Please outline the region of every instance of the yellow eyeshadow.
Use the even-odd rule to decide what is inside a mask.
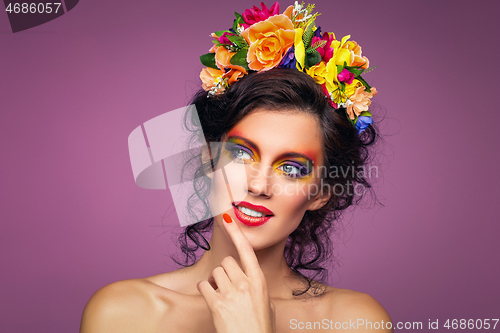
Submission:
[[[244,140],[237,138],[233,137],[228,139],[228,142],[231,143],[230,148],[228,151],[230,155],[231,155],[231,151],[229,151],[230,150],[239,148],[251,155],[254,160],[253,162],[257,162],[261,161],[257,153],[252,149],[249,146]]]

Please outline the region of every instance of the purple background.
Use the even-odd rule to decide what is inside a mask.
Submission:
[[[171,200],[168,191],[145,190],[134,185],[126,140],[133,128],[160,114],[184,106],[199,85],[199,57],[212,45],[208,33],[229,27],[234,11],[242,12],[257,1],[178,1],[88,1],[81,1],[72,11],[53,21],[23,32],[12,34],[5,13],[0,15],[0,136],[1,140],[0,261],[0,332],[77,332],[84,305],[96,290],[112,281],[142,277],[169,271],[175,267],[167,254],[175,252],[171,231],[178,231],[176,219],[165,217]],[[382,133],[388,134],[381,161],[384,171],[376,186],[383,208],[359,209],[346,215],[346,228],[337,250],[341,266],[331,273],[333,285],[370,293],[386,308],[394,321],[423,321],[452,318],[499,318],[500,310],[499,266],[498,261],[500,229],[493,211],[498,202],[499,118],[497,102],[499,82],[499,1],[316,1],[319,25],[341,37],[349,33],[377,69],[365,77],[380,93],[374,100],[387,111]]]

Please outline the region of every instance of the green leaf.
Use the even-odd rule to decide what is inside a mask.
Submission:
[[[243,16],[240,14],[236,12],[235,11],[235,16],[237,20],[239,19],[243,20]]]
[[[357,119],[359,117],[355,116],[355,119],[349,119],[351,118],[347,115],[347,111],[346,113],[347,117],[350,122],[351,122],[352,126],[355,126],[355,124],[357,120]]]
[[[343,65],[336,65],[337,69],[337,74],[340,74],[344,67]]]
[[[370,72],[379,66],[377,65],[375,66],[367,68],[369,69],[364,70],[365,74],[366,73]]]
[[[360,116],[364,116],[371,117],[372,115],[370,112],[366,111],[362,111],[360,114]]]
[[[242,15],[236,12],[235,11],[235,16],[236,18],[233,23],[233,29],[236,33],[238,30],[237,31],[238,24],[244,23],[244,19],[243,19]]]
[[[236,35],[227,35],[226,37],[234,44],[239,48],[242,48],[248,46],[247,42],[246,41],[242,36]]]
[[[201,56],[200,55],[200,60],[201,62],[204,66],[216,69],[220,69],[216,66],[215,57],[215,53],[208,53]]]
[[[371,86],[360,76],[356,78],[363,84],[364,87],[365,85],[365,91],[369,93],[371,92]]]
[[[247,60],[246,61],[248,51],[248,47],[244,47],[235,54],[234,54],[230,60],[230,64],[240,66],[244,68],[244,69],[248,71],[249,70]]]
[[[306,55],[305,60],[305,64],[307,69],[320,63],[322,59],[320,54],[318,51],[310,49],[313,51],[311,52],[307,52]]]
[[[305,48],[308,49],[310,48],[311,42],[314,35],[314,33],[312,29],[314,25],[314,24],[312,21],[307,27],[306,31],[304,32],[302,37]]]
[[[323,40],[322,41],[318,41],[311,46],[312,49],[316,50],[316,49],[324,46],[325,44],[326,46],[327,41]]]
[[[358,78],[361,74],[365,72],[365,70],[359,67],[355,67],[347,66],[345,68],[352,73],[355,74],[355,78]]]
[[[221,31],[216,31],[215,34],[218,38],[219,37],[223,35],[223,33],[227,32],[228,33],[234,33],[228,30],[223,30]]]

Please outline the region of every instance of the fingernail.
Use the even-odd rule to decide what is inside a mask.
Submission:
[[[224,213],[223,216],[223,218],[226,223],[230,223],[232,222],[232,218],[226,213]]]

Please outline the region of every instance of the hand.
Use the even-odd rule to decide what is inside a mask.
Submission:
[[[266,280],[254,252],[253,248],[241,231],[238,225],[234,223],[228,214],[224,214],[224,225],[238,252],[243,271],[234,258],[230,256],[223,259],[219,267],[213,269],[212,276],[217,286],[216,291],[207,280],[200,281],[197,286],[208,306],[212,316],[217,333],[236,333],[240,332],[251,333],[276,333],[276,328],[274,306],[270,300],[268,292]]]

